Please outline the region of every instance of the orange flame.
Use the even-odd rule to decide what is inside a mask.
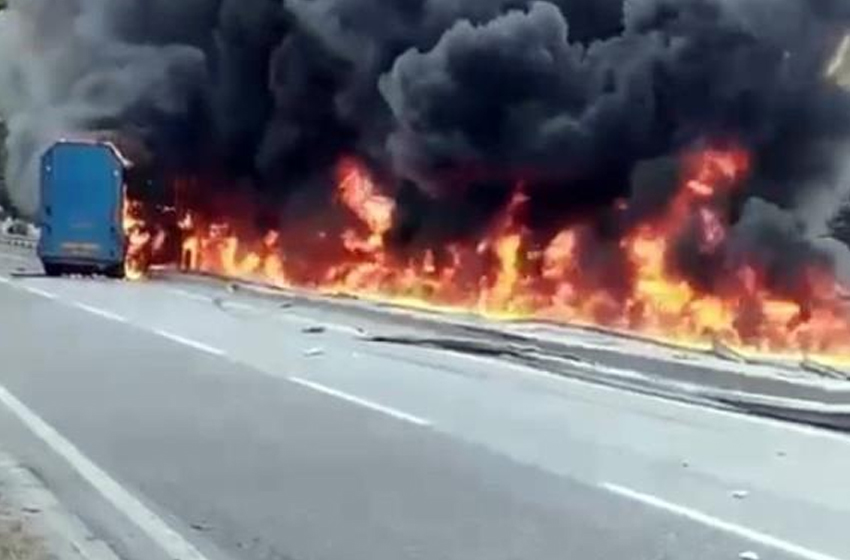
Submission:
[[[131,201],[124,192],[122,210],[122,223],[125,240],[125,254],[124,267],[125,277],[132,280],[144,278],[147,267],[147,263],[145,257],[148,246],[152,240],[152,236],[147,230],[146,222],[142,217],[143,205],[137,201]]]
[[[395,209],[395,203],[389,198],[379,194],[370,176],[360,164],[352,159],[346,158],[341,161],[338,167],[338,195],[341,202],[359,218],[362,223],[366,225],[371,234],[366,245],[377,248],[383,245],[383,236],[389,231],[392,226]],[[349,236],[356,235],[350,232]]]
[[[185,213],[178,224],[184,233],[181,262],[186,269],[261,280],[280,286],[302,286],[324,291],[393,301],[407,305],[472,311],[499,317],[536,318],[607,326],[680,342],[701,343],[717,341],[761,351],[823,354],[838,358],[850,355],[850,312],[843,289],[833,277],[821,270],[800,271],[811,296],[807,301],[795,301],[769,292],[763,272],[749,264],[723,275],[722,285],[709,291],[700,290],[670,267],[671,241],[688,228],[696,228],[699,252],[708,259],[721,250],[727,237],[729,195],[741,185],[751,166],[748,152],[738,149],[719,150],[707,149],[684,157],[681,187],[664,215],[637,228],[620,242],[631,275],[628,292],[619,295],[594,284],[582,261],[581,226],[565,227],[541,247],[534,248],[521,216],[527,200],[520,185],[503,213],[480,239],[439,248],[423,248],[417,255],[400,254],[387,249],[385,239],[394,226],[396,203],[383,194],[366,167],[352,157],[342,160],[337,169],[337,202],[349,213],[352,223],[335,239],[324,231],[309,234],[272,230],[254,236],[237,233],[229,222],[204,223],[194,212]],[[290,249],[312,242],[334,249],[327,255],[312,255],[307,274],[294,275],[296,257]]]

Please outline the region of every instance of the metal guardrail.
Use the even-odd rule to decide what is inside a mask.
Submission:
[[[3,245],[17,247],[28,249],[35,249],[37,243],[37,239],[31,237],[14,235],[4,234],[0,233],[0,245]]]

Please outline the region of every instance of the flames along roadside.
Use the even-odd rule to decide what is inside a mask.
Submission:
[[[523,183],[518,183],[509,202],[479,238],[415,251],[399,251],[386,242],[397,211],[395,201],[384,195],[365,164],[349,157],[337,163],[333,217],[320,222],[328,227],[257,228],[239,214],[223,218],[181,201],[181,193],[191,189],[194,179],[182,178],[174,182],[176,204],[144,203],[130,195],[125,203],[124,224],[128,242],[127,277],[141,280],[152,263],[179,264],[181,269],[267,283],[279,287],[297,287],[447,312],[471,312],[495,319],[533,319],[610,328],[691,347],[729,346],[751,353],[813,358],[834,365],[850,365],[850,296],[827,267],[799,270],[794,298],[769,289],[765,271],[753,263],[735,264],[711,290],[702,290],[673,270],[670,259],[673,241],[684,232],[696,238],[699,255],[708,259],[722,257],[729,230],[730,201],[747,177],[751,163],[746,150],[730,147],[719,149],[708,148],[682,155],[678,191],[662,215],[639,225],[619,241],[630,274],[627,293],[614,293],[582,268],[580,254],[589,242],[582,223],[567,225],[544,243],[537,243],[522,219],[527,200]],[[628,202],[620,201],[616,211],[628,212]]]

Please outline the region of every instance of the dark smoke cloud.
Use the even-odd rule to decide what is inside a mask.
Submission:
[[[191,129],[192,104],[207,71],[204,52],[189,44],[133,43],[121,36],[121,21],[111,17],[110,2],[69,0],[20,0],[12,2],[0,21],[0,39],[3,53],[0,62],[0,110],[7,121],[9,130],[7,179],[12,200],[26,213],[33,214],[37,201],[37,160],[46,145],[58,138],[73,136],[104,129],[131,128],[144,135],[167,130],[184,134]]]
[[[401,205],[395,240],[408,244],[426,238],[464,235],[484,229],[520,181],[530,198],[526,212],[532,228],[547,232],[578,216],[598,215],[597,234],[613,240],[640,219],[662,212],[676,188],[668,163],[684,150],[713,143],[735,143],[753,152],[753,173],[738,204],[736,232],[757,227],[781,237],[778,215],[805,224],[803,237],[833,216],[811,217],[810,200],[837,202],[849,192],[842,167],[850,136],[850,96],[823,75],[833,51],[850,24],[850,6],[842,0],[270,0],[13,0],[0,19],[0,111],[9,122],[9,196],[22,211],[32,214],[37,204],[35,163],[43,147],[58,136],[110,129],[141,137],[166,165],[229,178],[216,183],[249,184],[283,203],[307,190],[326,193],[333,164],[343,155],[356,155],[367,161]],[[629,200],[629,211],[622,215],[608,211],[615,200]],[[745,205],[751,196],[766,202]]]
[[[567,23],[556,6],[543,2],[533,4],[528,11],[514,10],[478,27],[465,20],[450,28],[429,52],[408,51],[396,60],[392,70],[381,82],[381,89],[399,125],[389,140],[390,151],[402,174],[438,189],[443,186],[439,172],[467,167],[473,170],[501,170],[509,177],[514,170],[520,173],[526,168],[543,173],[576,167],[591,147],[596,130],[583,121],[588,96],[583,85],[592,77],[582,58],[582,47],[572,47],[567,40]]]
[[[215,25],[211,25],[213,54],[210,64],[214,69],[210,87],[210,103],[213,122],[212,127],[216,132],[220,151],[225,157],[228,168],[249,173],[254,169],[256,153],[274,110],[274,102],[269,88],[270,56],[280,44],[290,25],[278,3],[261,0],[227,0],[220,5]],[[204,4],[212,6],[211,2],[205,0]]]
[[[462,20],[446,32],[434,48],[426,52],[412,50],[399,57],[381,87],[398,124],[388,143],[400,173],[427,184],[448,188],[441,176],[446,168],[502,169],[506,176],[526,175],[526,171],[564,178],[558,188],[565,197],[575,196],[569,186],[573,178],[596,173],[599,168],[659,156],[705,137],[736,138],[775,159],[764,158],[767,196],[782,197],[815,168],[827,175],[832,171],[829,161],[815,161],[824,142],[838,140],[848,133],[847,95],[824,84],[821,71],[828,43],[813,34],[827,26],[797,3],[773,3],[780,13],[786,4],[790,24],[769,28],[777,12],[757,18],[755,11],[765,3],[743,2],[735,6],[714,0],[633,1],[626,4],[624,34],[588,45],[570,41],[570,23],[554,5],[542,2],[508,13],[480,26]]]
[[[733,270],[745,264],[749,264],[764,272],[768,282],[767,288],[778,294],[807,301],[812,294],[806,292],[812,289],[799,271],[813,268],[820,271],[833,269],[835,263],[829,251],[807,237],[802,224],[774,205],[754,197],[745,204],[741,218],[733,229],[728,247],[727,262]]]

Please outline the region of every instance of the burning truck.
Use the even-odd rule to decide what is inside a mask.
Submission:
[[[25,212],[39,203],[28,178],[34,153],[58,131],[112,130],[141,140],[157,169],[155,185],[130,195],[125,220],[131,275],[141,276],[152,259],[191,270],[432,308],[469,311],[493,317],[589,324],[689,343],[720,342],[761,351],[821,355],[850,362],[850,250],[829,231],[850,195],[850,96],[836,78],[845,56],[850,15],[846,2],[793,0],[475,0],[470,2],[359,0],[199,0],[192,2],[13,0],[0,25],[14,58],[0,63],[0,80],[15,81],[0,109],[9,121],[10,172],[16,179],[10,197]]]

